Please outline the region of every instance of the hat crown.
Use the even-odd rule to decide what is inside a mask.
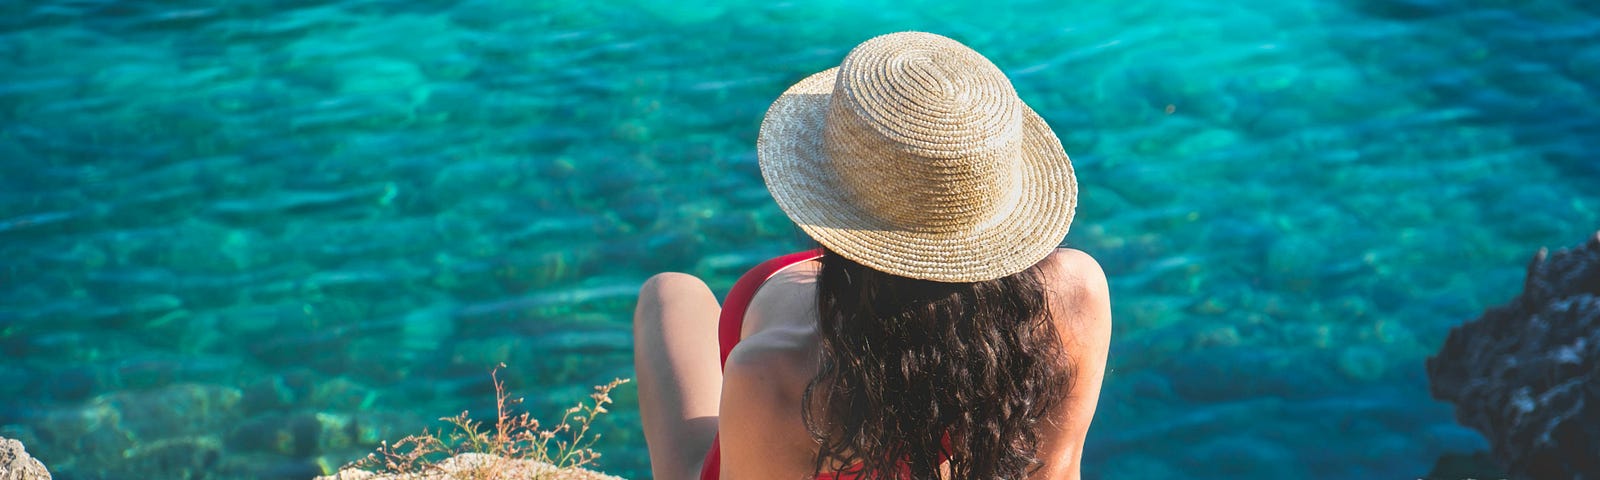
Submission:
[[[841,63],[824,121],[822,146],[839,180],[867,212],[901,228],[922,231],[982,230],[1014,208],[1020,196],[1023,105],[1005,75],[985,57],[953,40],[932,34],[909,32],[873,38],[852,50]]]
[[[910,278],[944,282],[972,282],[990,280],[1022,272],[1054,252],[1071,225],[1076,205],[1077,184],[1069,157],[1045,120],[1018,99],[1013,88],[994,65],[955,41],[924,33],[900,33],[874,38],[853,49],[841,66],[813,74],[790,86],[768,109],[756,143],[763,179],[781,209],[810,237],[840,255],[879,271]]]

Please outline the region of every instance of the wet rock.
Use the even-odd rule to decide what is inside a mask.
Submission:
[[[22,443],[16,440],[0,437],[0,480],[49,480],[53,477],[42,463],[28,454]]]
[[[1493,458],[1515,479],[1600,478],[1600,233],[1585,245],[1552,253],[1542,250],[1530,262],[1523,292],[1507,305],[1487,310],[1480,318],[1452,329],[1439,353],[1426,361],[1433,397],[1456,404],[1456,420],[1487,437]]]

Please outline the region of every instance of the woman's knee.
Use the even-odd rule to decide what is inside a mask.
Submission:
[[[676,272],[665,272],[654,275],[645,281],[641,288],[639,296],[641,303],[648,299],[654,301],[658,301],[711,295],[709,287],[699,278],[689,274]]]
[[[653,275],[641,287],[635,312],[635,327],[661,328],[645,324],[658,324],[664,322],[669,311],[675,311],[716,308],[716,298],[704,281],[692,275],[674,272]]]

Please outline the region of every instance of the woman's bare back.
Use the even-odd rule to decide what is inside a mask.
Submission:
[[[818,340],[815,285],[819,264],[815,261],[791,266],[768,280],[757,292],[746,313],[742,340],[733,350],[724,369],[719,425],[722,452],[721,479],[805,478],[811,474],[817,447],[801,418],[801,394],[816,371]],[[1045,465],[1032,477],[1036,479],[1077,479],[1083,443],[1097,403],[1109,345],[1110,327],[1109,295],[1103,270],[1089,255],[1074,249],[1057,249],[1042,265],[1052,316],[1075,378],[1042,436],[1042,447],[1038,455]]]

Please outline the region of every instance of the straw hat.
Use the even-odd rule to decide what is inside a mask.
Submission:
[[[1046,258],[1064,239],[1074,214],[1077,188],[1071,162],[1048,125],[1019,99],[1006,76],[982,55],[953,40],[929,33],[907,32],[874,37],[853,49],[838,67],[814,74],[789,88],[769,109],[762,124],[757,145],[759,162],[767,187],[783,211],[810,236],[834,252],[876,270],[905,277],[946,282],[971,282],[995,279],[1020,272]]]

